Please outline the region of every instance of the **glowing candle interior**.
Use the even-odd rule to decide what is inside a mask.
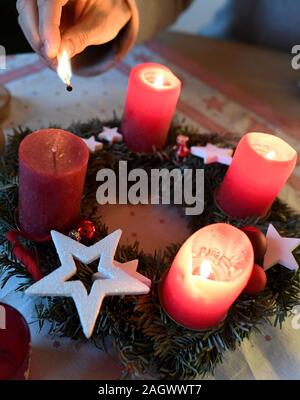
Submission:
[[[161,287],[161,302],[167,313],[180,324],[191,329],[206,329],[215,327],[225,318],[228,310],[246,286],[252,272],[254,260],[253,249],[248,237],[240,230],[228,224],[215,224],[200,229],[185,242],[179,251]]]
[[[238,145],[231,165],[217,193],[217,202],[222,210],[229,215],[236,218],[257,217],[266,215],[280,191],[294,170],[297,160],[297,153],[293,148],[281,139],[275,136],[269,134],[252,132],[244,136]]]
[[[163,88],[164,86],[164,77],[160,72],[155,79],[154,86],[159,89]]]
[[[211,278],[212,268],[212,264],[210,260],[205,260],[201,262],[199,270],[199,275],[204,278],[208,278],[207,279]]]
[[[165,145],[169,129],[180,93],[181,87],[181,83],[177,77],[167,68],[162,65],[150,63],[139,65],[132,69],[129,80],[124,114],[121,128],[125,141],[130,149],[137,152],[152,152],[155,148],[160,149]]]

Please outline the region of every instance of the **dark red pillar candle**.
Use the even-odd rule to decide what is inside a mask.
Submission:
[[[16,310],[10,306],[2,303],[0,303],[0,380],[23,380],[28,377],[31,345],[30,333],[28,325],[22,315]]]
[[[126,143],[132,151],[149,153],[156,149],[161,149],[165,144],[172,119],[174,114],[181,89],[181,81],[167,68],[159,64],[151,63],[148,63],[139,65],[132,69],[130,74],[124,114],[121,129]]]
[[[80,206],[89,157],[89,152],[85,143],[78,137],[66,131],[58,129],[47,129],[34,132],[26,137],[21,143],[19,151],[19,223],[22,231],[36,241],[42,241],[48,238],[51,230],[65,231],[73,227],[80,215]]]

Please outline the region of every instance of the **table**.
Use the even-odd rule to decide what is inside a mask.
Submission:
[[[8,69],[0,72],[0,84],[5,84],[12,92],[11,116],[3,124],[7,134],[11,133],[10,129],[18,125],[27,126],[33,129],[58,124],[66,128],[75,120],[87,120],[94,117],[111,118],[114,110],[119,117],[122,113],[129,69],[138,62],[153,61],[168,64],[183,81],[183,91],[178,107],[178,118],[183,118],[197,129],[199,133],[213,131],[221,135],[228,131],[241,135],[250,130],[271,131],[284,138],[299,150],[300,117],[297,112],[298,102],[296,85],[297,75],[289,68],[291,56],[246,45],[225,42],[188,35],[164,33],[155,40],[137,48],[113,70],[104,75],[91,78],[74,77],[73,81],[74,91],[68,94],[55,74],[44,67],[32,53],[8,58]],[[262,335],[254,335],[235,352],[227,355],[223,364],[217,368],[215,378],[209,375],[208,379],[300,379],[299,333],[298,324],[300,309],[295,311],[295,316],[286,323],[281,331],[268,326],[262,326]],[[31,379],[118,379],[121,372],[114,359],[98,351],[90,345],[79,347],[72,341],[46,337],[46,329],[39,335],[36,325],[32,325],[33,347]],[[109,207],[100,209],[104,219],[113,230],[121,224],[125,231],[123,240],[132,241],[138,237],[147,252],[176,240],[183,240],[189,234],[181,219],[174,217],[172,209],[167,212],[160,207],[146,211],[144,207],[134,207],[127,206],[112,212]],[[32,321],[33,300],[15,293],[14,289],[18,283],[14,278],[0,293],[0,299],[17,307],[28,319]],[[280,196],[300,211],[299,200],[296,192],[300,187],[300,170],[298,166],[295,174]],[[164,232],[163,225],[173,221],[172,237]],[[147,233],[137,222],[147,218]],[[161,235],[158,239],[155,234],[159,228]],[[174,232],[180,232],[180,236],[174,237]]]
[[[250,96],[259,99],[273,108],[274,112],[290,122],[291,123],[300,123],[299,103],[300,105],[300,89],[299,85],[300,77],[300,71],[292,68],[291,64],[292,54],[265,48],[250,44],[230,41],[223,41],[216,39],[172,32],[166,32],[157,37],[160,43],[199,65],[214,75],[237,86]],[[300,131],[297,136],[300,140]]]

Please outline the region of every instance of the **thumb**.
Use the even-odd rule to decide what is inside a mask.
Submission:
[[[63,6],[69,1],[67,0],[58,0],[54,1],[44,0],[39,0],[37,3],[38,7],[39,21],[39,31],[41,39],[43,43],[43,53],[46,58],[51,59],[56,57],[59,49],[61,37],[60,32],[60,27],[62,11]]]
[[[105,22],[103,18],[96,20],[93,18],[88,18],[66,30],[62,35],[61,42],[60,53],[65,50],[66,50],[70,58],[84,51],[86,47],[93,45],[100,45],[108,42],[112,40],[116,35],[113,29],[107,29]]]
[[[65,50],[66,50],[70,58],[80,53],[85,50],[85,48],[92,44],[90,40],[89,33],[80,29],[76,27],[74,27],[69,30],[62,35],[61,42],[60,53]]]

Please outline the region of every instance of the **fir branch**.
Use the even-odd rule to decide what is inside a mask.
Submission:
[[[160,253],[146,254],[139,249],[138,242],[132,245],[120,246],[115,257],[122,263],[132,259],[139,259],[139,271],[153,281],[151,292],[145,296],[109,297],[105,299],[91,341],[98,348],[107,351],[106,340],[112,338],[114,348],[127,375],[136,376],[154,374],[163,379],[191,379],[214,372],[216,366],[222,362],[227,351],[233,351],[253,332],[258,332],[262,323],[270,323],[281,326],[296,305],[300,304],[300,272],[294,273],[278,265],[269,270],[267,288],[257,297],[242,294],[231,308],[227,317],[219,328],[202,332],[195,332],[179,326],[166,315],[159,302],[158,287],[160,281],[170,266],[181,244],[173,244]],[[108,228],[96,214],[95,194],[97,187],[95,176],[100,168],[111,168],[117,171],[119,160],[128,160],[129,169],[144,168],[148,173],[153,168],[166,168],[170,170],[174,168],[205,168],[205,211],[201,216],[185,218],[192,232],[208,224],[219,222],[226,222],[238,227],[253,224],[266,232],[269,223],[273,223],[282,235],[300,237],[300,216],[280,201],[275,202],[267,219],[261,221],[250,219],[242,221],[229,218],[216,207],[214,200],[214,192],[224,177],[227,167],[217,164],[205,166],[202,159],[191,156],[179,161],[173,149],[177,134],[185,134],[189,136],[191,145],[212,143],[222,147],[235,146],[237,138],[229,134],[223,137],[216,134],[207,134],[197,135],[197,131],[182,122],[172,125],[167,148],[151,155],[131,153],[124,143],[106,144],[102,152],[93,154],[90,159],[81,214],[95,223],[97,227],[96,241],[108,234]],[[31,278],[26,272],[25,268],[13,257],[11,245],[6,241],[6,231],[17,229],[16,214],[18,203],[18,148],[24,137],[29,134],[31,130],[19,128],[9,142],[5,157],[1,159],[0,186],[0,271],[2,278],[2,288],[13,276],[22,278],[18,290],[22,290],[32,284]],[[49,334],[69,337],[80,342],[86,342],[73,300],[66,298],[45,298],[36,308],[36,318],[41,329],[46,321],[50,322]],[[38,255],[39,263],[44,274],[48,274],[60,264],[53,243],[39,244],[27,241],[23,244]],[[120,123],[115,116],[111,121],[92,120],[86,123],[73,124],[69,130],[81,137],[87,138],[100,132],[103,126],[116,126]],[[79,263],[77,275],[88,289],[93,270]],[[300,250],[293,253],[300,263]],[[173,205],[181,214],[185,204],[181,207]]]

